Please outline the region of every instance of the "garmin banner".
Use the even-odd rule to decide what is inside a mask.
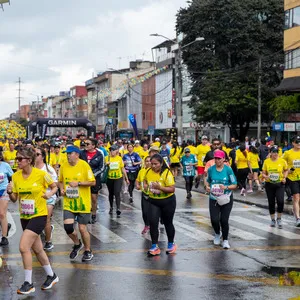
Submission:
[[[138,138],[138,132],[136,120],[135,115],[131,114],[128,116],[128,118],[133,128],[135,133],[135,137]]]
[[[82,127],[86,129],[87,131],[87,135],[90,137],[95,137],[96,131],[96,126],[91,122],[87,119],[81,118],[75,119],[70,119],[48,118],[38,118],[38,119],[29,123],[27,129],[27,138],[32,139],[37,135],[43,138],[44,139],[47,132],[47,128],[50,127]]]

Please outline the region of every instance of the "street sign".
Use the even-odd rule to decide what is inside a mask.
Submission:
[[[295,131],[295,123],[284,123],[284,131],[291,131],[291,132]]]
[[[155,126],[148,126],[148,134],[150,135],[154,135]]]
[[[275,131],[284,131],[284,123],[274,123],[272,127],[273,127],[272,130]]]

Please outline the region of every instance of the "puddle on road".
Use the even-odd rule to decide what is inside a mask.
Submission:
[[[300,268],[284,267],[263,267],[262,270],[263,271],[273,276],[279,277],[279,285],[282,286],[300,286]],[[298,299],[300,300],[300,296],[299,298],[298,297],[293,299]]]

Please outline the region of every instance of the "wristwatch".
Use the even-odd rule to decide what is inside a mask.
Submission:
[[[81,182],[79,180],[78,185],[79,186],[81,186]]]

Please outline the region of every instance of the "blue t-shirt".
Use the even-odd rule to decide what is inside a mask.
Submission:
[[[170,163],[170,151],[167,147],[166,149],[162,149],[160,150],[160,154],[169,165]]]
[[[128,153],[127,153],[123,156],[123,160],[126,171],[133,172],[139,171],[140,167],[139,165],[135,165],[134,167],[133,163],[137,162],[141,162],[141,158],[140,157],[137,153],[134,152],[130,154]]]
[[[220,196],[223,194],[230,194],[233,192],[230,190],[222,190],[218,185],[222,184],[226,186],[237,184],[237,181],[232,169],[229,166],[225,165],[221,172],[216,169],[216,165],[212,165],[208,170],[207,182],[210,184],[210,189],[211,189],[209,197],[213,200],[216,200],[216,197]]]
[[[107,151],[104,147],[100,146],[99,149],[103,152],[104,156],[104,157],[108,156],[108,152]]]
[[[195,155],[191,154],[190,155],[189,157],[188,157],[184,155],[181,159],[181,161],[180,161],[183,167],[183,176],[195,176],[195,171],[196,167],[195,165],[191,166],[190,167],[191,162],[193,164],[197,162],[199,162],[198,161]]]
[[[5,162],[0,162],[0,191],[6,189],[8,184],[8,175],[10,178],[13,174],[13,172],[9,164]]]

